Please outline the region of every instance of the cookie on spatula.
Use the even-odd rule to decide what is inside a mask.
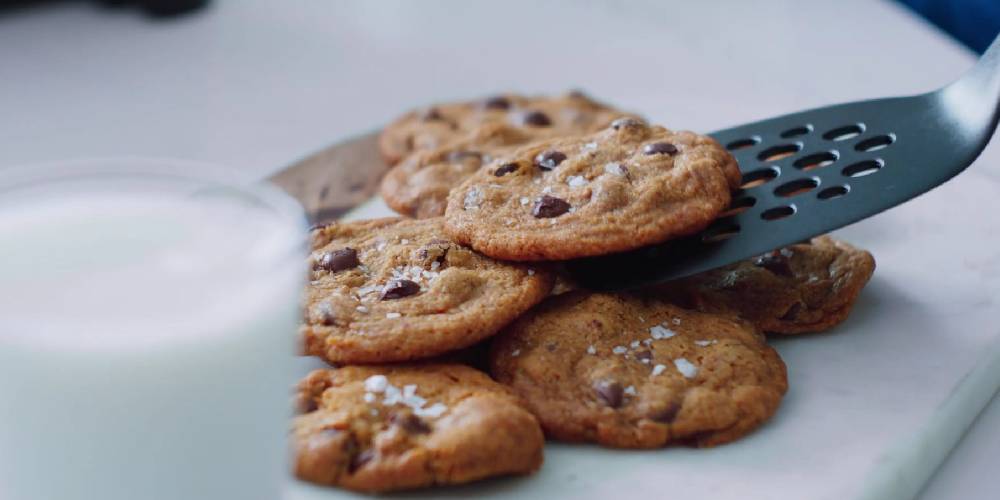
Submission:
[[[497,158],[450,192],[445,217],[445,229],[453,239],[498,259],[520,261],[561,260],[619,252],[700,232],[730,205],[730,191],[738,187],[741,178],[735,159],[712,138],[689,132],[676,132],[632,118],[620,118],[601,132],[534,143]]]

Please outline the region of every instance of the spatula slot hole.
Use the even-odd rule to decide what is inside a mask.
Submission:
[[[707,229],[702,233],[701,238],[704,243],[715,243],[729,239],[737,235],[741,230],[740,225],[732,221],[719,221]]]
[[[811,154],[795,161],[794,166],[804,171],[807,171],[827,166],[835,162],[838,158],[837,152],[832,151]]]
[[[758,160],[765,162],[771,162],[783,159],[793,155],[801,150],[802,146],[799,144],[784,144],[782,145],[774,146],[764,150],[758,156]]]
[[[818,187],[821,182],[815,178],[805,178],[788,182],[777,187],[774,191],[775,195],[783,197],[791,197],[806,193]]]
[[[855,163],[844,168],[842,172],[844,176],[853,177],[861,177],[873,174],[883,167],[883,163],[879,160],[867,160]]]
[[[768,221],[776,220],[788,217],[792,215],[797,211],[794,205],[785,205],[768,209],[761,213],[761,218]]]
[[[780,174],[780,170],[775,167],[768,167],[749,172],[743,175],[741,186],[742,189],[750,189],[764,184],[775,178]]]
[[[783,138],[788,138],[805,135],[810,133],[813,129],[811,125],[803,125],[786,130],[779,135]]]
[[[823,134],[823,139],[834,141],[841,141],[850,139],[858,136],[865,131],[862,124],[854,124],[835,128]]]
[[[756,204],[756,198],[749,196],[743,196],[732,201],[729,208],[719,216],[720,218],[733,216],[744,212]]]
[[[760,142],[760,137],[750,137],[737,140],[731,142],[726,145],[726,149],[731,151],[748,148],[754,146]]]
[[[823,189],[818,193],[817,198],[823,200],[827,200],[841,197],[849,193],[849,186],[845,185],[835,186]]]
[[[862,152],[868,152],[880,150],[888,146],[894,142],[894,137],[891,135],[881,135],[873,137],[864,140],[855,145],[855,150]]]

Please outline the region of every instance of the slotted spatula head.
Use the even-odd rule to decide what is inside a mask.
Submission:
[[[1000,38],[996,39],[977,64],[959,80],[937,91],[910,97],[887,98],[829,106],[750,123],[710,134],[734,154],[743,174],[743,187],[734,194],[731,208],[699,235],[629,252],[574,261],[566,266],[583,285],[598,289],[623,289],[649,285],[720,267],[823,234],[889,209],[940,185],[969,166],[981,152],[996,130],[1000,95]]]

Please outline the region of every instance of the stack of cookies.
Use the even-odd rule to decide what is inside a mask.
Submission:
[[[786,367],[763,333],[794,334],[825,330],[844,320],[875,267],[871,254],[825,236],[722,268],[643,291],[613,294],[581,290],[559,272],[559,261],[624,251],[698,233],[727,210],[742,181],[735,159],[709,136],[668,130],[575,93],[553,98],[507,95],[413,111],[385,129],[379,143],[386,160],[395,165],[382,182],[382,197],[404,217],[328,224],[313,229],[303,340],[305,353],[327,360],[334,368],[314,372],[298,385],[298,415],[293,425],[296,475],[308,481],[363,491],[383,491],[462,483],[492,476],[531,473],[542,465],[544,438],[622,448],[653,448],[673,444],[711,446],[739,439],[776,412],[787,389]]]

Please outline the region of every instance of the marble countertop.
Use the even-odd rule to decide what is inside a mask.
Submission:
[[[826,103],[928,90],[951,80],[975,60],[970,52],[892,3],[858,0],[829,3],[774,0],[765,2],[513,1],[495,5],[467,2],[300,2],[243,0],[216,3],[207,13],[178,22],[151,22],[130,11],[104,11],[88,4],[58,3],[0,17],[0,110],[0,166],[89,156],[128,155],[181,157],[221,163],[261,177],[332,141],[378,127],[415,103],[477,95],[496,90],[551,92],[579,86],[626,109],[640,110],[654,120],[703,131]],[[996,398],[925,490],[921,498],[982,498],[982,492],[1000,491],[1000,476],[993,472],[1000,455],[1000,401]],[[980,168],[998,164],[1000,148],[993,144],[979,163]],[[1000,180],[1000,169],[994,169],[987,177]]]

